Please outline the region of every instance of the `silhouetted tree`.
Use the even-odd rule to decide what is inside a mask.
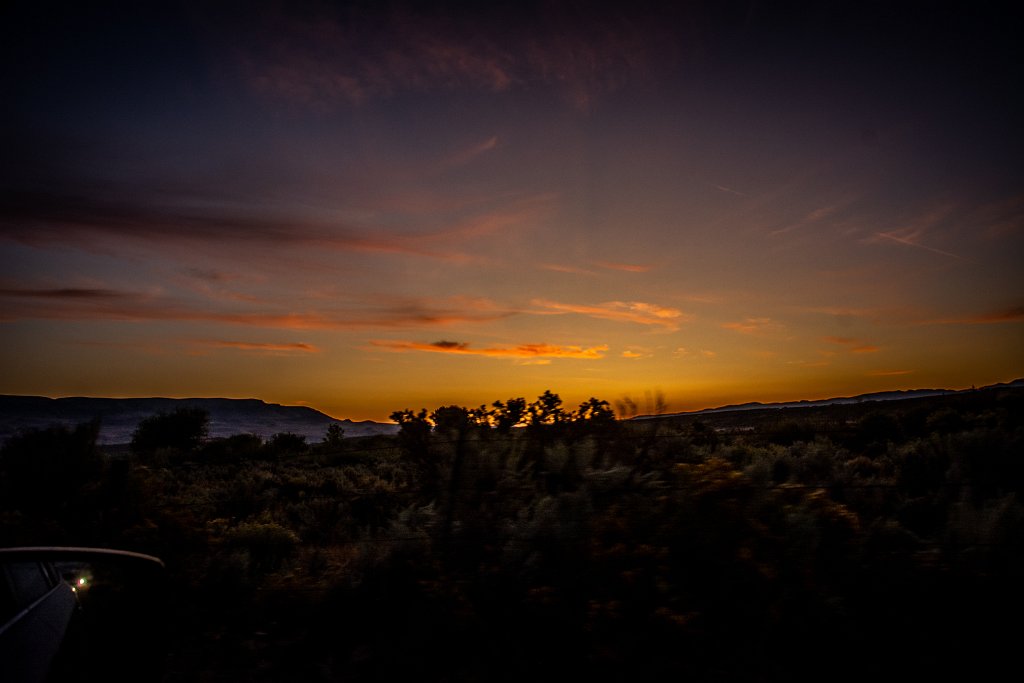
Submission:
[[[422,409],[417,413],[406,409],[401,411],[395,411],[388,417],[399,425],[399,440],[401,444],[414,459],[424,456],[428,445],[432,424],[429,420],[426,409]]]
[[[452,405],[440,407],[431,413],[430,420],[433,424],[434,431],[448,435],[457,435],[463,433],[467,429],[470,424],[470,415],[468,410],[460,406]]]
[[[608,402],[591,397],[585,402],[580,404],[579,408],[572,416],[573,421],[585,423],[589,428],[599,428],[608,426],[615,422],[615,415]]]
[[[477,427],[486,428],[491,428],[494,424],[494,411],[490,409],[485,405],[482,405],[477,408],[468,410],[468,416],[471,423]]]
[[[328,427],[322,441],[324,447],[331,450],[336,450],[341,448],[343,444],[344,430],[339,424],[335,423]]]
[[[395,411],[390,415],[390,419],[399,424],[398,441],[407,458],[415,465],[424,481],[424,490],[431,491],[435,488],[438,476],[436,463],[432,462],[429,455],[432,424],[429,419],[426,409],[422,409],[417,413],[406,409],[401,411]]]
[[[562,409],[562,400],[558,394],[554,394],[550,390],[547,390],[534,402],[529,405],[527,411],[528,422],[530,426],[557,425],[566,422],[568,417]]]
[[[517,398],[511,398],[506,402],[496,401],[491,405],[495,408],[493,413],[496,430],[500,433],[507,433],[514,427],[522,423],[526,414],[527,405],[525,398],[519,397]]]

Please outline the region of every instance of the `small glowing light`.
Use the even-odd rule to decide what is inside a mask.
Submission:
[[[78,579],[78,586],[85,586],[87,582],[86,578],[82,577]]]

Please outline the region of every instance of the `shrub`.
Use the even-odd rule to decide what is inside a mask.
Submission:
[[[225,543],[228,547],[247,551],[254,571],[269,571],[277,569],[292,555],[300,540],[295,533],[275,522],[248,522],[239,525],[225,534]]]
[[[184,453],[196,449],[208,434],[209,416],[207,411],[197,408],[187,408],[181,407],[170,413],[160,413],[144,419],[139,423],[132,437],[131,444],[132,453],[142,456],[150,455],[162,448],[169,448]]]

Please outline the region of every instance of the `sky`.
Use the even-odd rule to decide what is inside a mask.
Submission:
[[[0,393],[52,396],[224,396],[314,407],[338,418],[386,420],[392,411],[535,397],[550,388],[571,408],[591,396],[652,407],[659,394],[672,412],[743,402],[811,399],[908,388],[964,388],[1024,378],[1024,208],[1021,13],[994,3],[547,2],[55,3],[5,2],[3,12],[3,154],[0,218]]]

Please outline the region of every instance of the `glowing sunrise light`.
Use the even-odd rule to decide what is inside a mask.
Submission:
[[[22,2],[7,23],[18,35],[9,44],[4,199],[0,208],[0,318],[3,394],[59,396],[232,396],[311,406],[338,417],[381,420],[411,402],[472,404],[553,390],[568,402],[662,391],[670,410],[752,400],[792,400],[917,387],[965,388],[1024,377],[1024,198],[1020,186],[1020,104],[1005,88],[1021,79],[1015,49],[989,14],[951,26],[943,13],[899,13],[875,23],[870,7],[780,13],[775,7],[663,3],[576,8],[572,3],[528,4],[505,10],[488,5],[319,3],[310,13],[261,2],[239,15],[193,2],[108,16],[86,2],[62,9],[59,19]]]

